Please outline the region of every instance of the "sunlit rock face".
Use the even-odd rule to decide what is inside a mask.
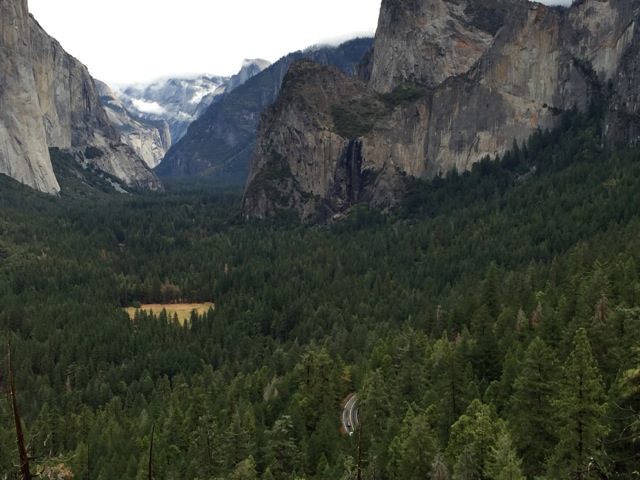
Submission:
[[[117,177],[130,187],[159,189],[163,187],[157,178],[133,151],[121,144],[120,137],[111,125],[103,108],[95,85],[85,66],[64,51],[58,42],[48,35],[28,12],[27,0],[5,0],[0,3],[0,73],[3,77],[0,86],[0,172],[42,192],[57,193],[60,188],[52,168],[48,147],[57,147],[74,153],[79,160],[90,162],[104,171]],[[84,158],[88,147],[93,147],[91,158]]]
[[[125,107],[115,92],[106,84],[96,80],[96,85],[98,89],[102,103],[112,126],[118,131],[123,142],[131,147],[150,169],[158,165],[171,145],[171,136],[168,124],[165,120],[147,120],[131,114]]]
[[[488,155],[493,157],[526,140],[534,130],[555,127],[559,112],[576,107],[584,111],[591,103],[605,100],[608,107],[605,128],[610,141],[635,142],[640,134],[640,116],[638,112],[640,57],[638,27],[640,0],[579,0],[566,10],[520,0],[490,2],[495,8],[487,10],[481,0],[383,0],[373,50],[359,68],[361,83],[357,93],[350,93],[352,80],[340,74],[323,77],[322,86],[312,77],[313,66],[302,67],[310,72],[295,71],[295,91],[324,96],[322,104],[312,105],[304,95],[280,95],[277,110],[264,115],[245,193],[244,212],[247,217],[266,217],[291,209],[307,222],[328,218],[342,212],[355,203],[365,201],[382,208],[395,204],[404,192],[407,177],[429,179],[455,169],[463,172]],[[363,129],[344,129],[344,122],[367,123]],[[353,174],[343,175],[346,161]]]
[[[26,0],[0,1],[0,72],[2,76],[0,83],[0,172],[43,192],[53,193],[58,192],[60,188],[54,174],[48,151],[46,130],[39,98],[39,90],[34,73],[31,51],[31,19],[28,13]]]

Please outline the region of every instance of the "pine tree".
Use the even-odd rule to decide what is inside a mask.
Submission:
[[[403,470],[407,478],[427,478],[431,469],[434,458],[437,452],[435,440],[435,436],[429,424],[428,418],[426,414],[418,414],[411,424],[406,436],[403,440],[403,451],[404,457]]]
[[[553,404],[557,412],[560,424],[558,431],[559,440],[550,464],[549,473],[557,478],[589,479],[588,470],[591,463],[600,461],[600,443],[607,430],[603,421],[604,407],[604,386],[584,328],[579,328],[575,335],[573,349],[563,369],[563,379],[556,399]]]
[[[438,406],[438,410],[440,414],[438,429],[439,438],[443,444],[447,441],[449,428],[462,413],[468,404],[468,399],[465,393],[464,372],[457,346],[447,338],[446,331],[434,346],[430,361],[431,365],[431,376],[433,384],[428,396],[429,400]]]
[[[434,458],[431,468],[430,475],[430,480],[449,480],[450,476],[449,471],[444,461],[444,459],[441,453],[438,453]]]
[[[501,308],[500,279],[498,268],[496,262],[491,262],[487,270],[487,272],[482,284],[482,288],[481,299],[482,303],[487,309],[492,321],[495,321],[498,317]]]
[[[525,480],[521,467],[522,461],[518,456],[508,431],[504,430],[499,435],[495,446],[491,448],[490,454],[485,466],[485,476],[491,480]]]
[[[411,407],[407,411],[399,436],[394,438],[389,447],[387,470],[390,478],[406,479],[427,478],[431,469],[437,451],[434,436],[428,420],[428,416],[424,413],[416,415]]]
[[[637,472],[640,465],[640,456],[638,452],[638,443],[640,439],[640,361],[640,348],[636,348],[632,357],[637,365],[620,373],[608,392],[607,415],[611,429],[610,435],[606,443],[606,452],[613,465],[612,469],[622,478],[631,478],[634,471]]]
[[[266,457],[270,471],[274,478],[279,479],[289,478],[295,472],[299,465],[299,449],[293,436],[293,425],[289,416],[284,415],[278,419],[267,433],[268,443],[267,448]]]
[[[391,395],[389,386],[387,381],[384,377],[381,369],[377,369],[369,374],[364,380],[362,390],[362,394],[359,394],[358,401],[360,405],[359,409],[363,416],[364,431],[367,438],[366,446],[372,446],[383,440],[388,430],[387,426],[391,413]]]
[[[557,386],[557,378],[560,372],[555,355],[542,339],[536,337],[527,348],[520,372],[514,383],[514,389],[509,416],[510,423],[517,448],[524,461],[524,469],[528,476],[540,475],[547,458],[551,453],[557,442],[556,427],[554,420],[554,407],[552,403]]]
[[[481,478],[492,447],[496,444],[498,437],[505,428],[505,422],[497,417],[492,406],[483,403],[476,398],[469,406],[465,412],[451,427],[451,434],[445,455],[449,463],[453,465],[453,478]]]
[[[235,468],[230,477],[230,480],[257,480],[256,464],[254,458],[250,456],[238,463]]]

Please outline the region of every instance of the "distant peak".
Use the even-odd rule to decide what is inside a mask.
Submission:
[[[241,68],[246,68],[252,66],[252,65],[256,65],[263,69],[271,65],[271,62],[267,60],[259,58],[255,58],[257,59],[243,59]]]

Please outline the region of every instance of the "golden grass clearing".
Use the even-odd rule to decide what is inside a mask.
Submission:
[[[195,310],[199,314],[205,314],[210,308],[214,308],[214,302],[206,302],[204,303],[194,303],[172,304],[142,304],[139,308],[133,307],[128,307],[124,309],[132,320],[137,310],[142,310],[153,313],[157,316],[164,309],[166,310],[169,317],[173,318],[174,314],[177,314],[179,321],[184,322],[189,319],[192,311]]]

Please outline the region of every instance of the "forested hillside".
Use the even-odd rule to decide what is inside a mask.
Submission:
[[[169,182],[165,194],[112,195],[100,184],[79,184],[75,174],[59,175],[65,194],[57,199],[30,191],[3,177],[0,186],[0,364],[0,478],[19,478],[18,451],[11,407],[8,348],[11,343],[19,410],[31,456],[30,469],[44,478],[111,479],[534,479],[637,479],[640,418],[640,219],[639,214],[640,149],[612,149],[603,143],[598,112],[585,115],[567,112],[557,131],[536,132],[525,145],[516,145],[503,158],[483,160],[469,172],[414,185],[401,207],[385,215],[358,205],[343,219],[324,226],[302,226],[286,216],[270,223],[245,223],[239,214],[241,193]],[[132,320],[121,308],[138,303],[212,301],[216,307],[182,324],[170,316],[139,313]],[[356,391],[361,421],[353,436],[340,432],[341,404]],[[55,164],[64,168],[64,155]]]

